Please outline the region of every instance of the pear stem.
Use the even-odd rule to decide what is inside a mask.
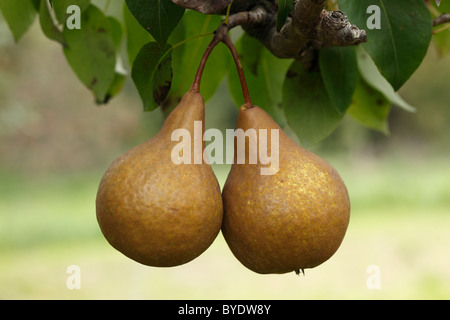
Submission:
[[[200,85],[204,69],[207,61],[212,51],[215,47],[220,41],[220,38],[218,38],[216,33],[215,35],[209,44],[203,55],[199,66],[193,83],[190,90],[194,93],[199,93],[200,91]]]
[[[253,104],[251,100],[245,76],[239,56],[235,47],[231,39],[228,34],[228,30],[229,30],[227,22],[225,22],[216,30],[213,38],[209,44],[203,55],[195,77],[192,85],[190,91],[193,93],[200,93],[200,85],[204,69],[207,61],[211,53],[216,46],[219,42],[223,42],[229,49],[233,57],[238,73],[241,84],[244,99],[244,103],[243,107],[246,109],[252,108]]]
[[[229,49],[232,55],[236,65],[240,80],[243,94],[244,98],[244,103],[243,107],[246,109],[252,108],[253,106],[250,96],[245,76],[239,56],[235,47],[231,39],[227,33],[223,38],[222,41]]]

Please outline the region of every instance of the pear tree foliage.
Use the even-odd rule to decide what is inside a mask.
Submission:
[[[82,84],[91,91],[96,102],[103,105],[120,94],[127,77],[131,77],[141,98],[144,112],[161,108],[166,112],[176,105],[193,80],[201,57],[214,33],[222,23],[226,23],[239,54],[254,104],[262,107],[283,127],[296,134],[302,144],[307,145],[319,142],[335,130],[346,114],[368,128],[388,134],[387,118],[392,107],[400,107],[407,111],[415,111],[413,107],[401,98],[398,91],[414,73],[421,64],[429,47],[435,45],[441,55],[450,54],[450,5],[450,1],[428,0],[231,0],[128,0],[112,2],[121,10],[110,10],[111,0],[0,0],[0,19],[5,20],[16,42],[20,40],[36,20],[46,38],[60,44],[67,61]],[[227,80],[229,92],[238,107],[243,103],[236,69],[226,46],[217,46],[211,56],[203,77],[202,94],[206,101],[213,96],[222,82]]]

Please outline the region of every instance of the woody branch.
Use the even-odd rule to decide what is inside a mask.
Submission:
[[[338,11],[329,11],[324,9],[326,0],[295,0],[292,12],[282,29],[278,32],[276,27],[277,9],[277,0],[234,0],[232,6],[228,24],[230,29],[239,25],[250,35],[258,39],[276,56],[280,58],[299,58],[305,47],[318,48],[355,45],[368,41],[365,31],[350,23],[345,13]],[[223,14],[232,0],[211,1],[187,0],[171,0],[179,5],[208,14]]]

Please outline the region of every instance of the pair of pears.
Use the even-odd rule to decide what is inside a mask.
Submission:
[[[177,143],[170,138],[175,129],[185,129],[190,132],[193,146],[194,121],[205,121],[205,105],[201,94],[190,89],[166,119],[159,133],[151,139],[133,148],[116,159],[106,171],[99,185],[96,202],[97,220],[106,239],[116,249],[135,261],[149,266],[168,267],[184,264],[196,258],[211,245],[221,230],[229,247],[237,259],[247,268],[261,274],[284,273],[317,266],[331,257],[341,244],[349,222],[350,205],[347,189],[335,169],[323,159],[300,147],[288,137],[265,111],[258,107],[240,107],[236,128],[247,129],[279,129],[279,171],[272,175],[261,175],[260,169],[267,166],[260,163],[254,164],[233,164],[222,193],[218,182],[210,165],[204,162],[200,164],[175,164],[171,158],[172,150]]]

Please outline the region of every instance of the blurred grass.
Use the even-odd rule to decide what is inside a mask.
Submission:
[[[450,259],[448,252],[450,245],[450,169],[446,159],[423,162],[404,159],[382,158],[375,162],[363,161],[357,166],[347,159],[329,159],[340,172],[347,184],[352,201],[351,223],[341,248],[331,259],[315,269],[306,270],[306,276],[297,277],[294,273],[283,275],[260,275],[247,270],[233,257],[221,235],[205,253],[195,260],[182,266],[162,269],[143,266],[130,260],[109,246],[101,234],[95,218],[95,194],[102,172],[31,180],[15,175],[2,174],[0,212],[0,299],[247,299],[450,299]],[[69,290],[66,286],[68,265],[78,265],[81,269],[81,290]],[[369,275],[366,271],[369,265],[378,265],[381,272],[381,290],[369,290],[366,284]],[[225,180],[229,166],[214,167],[221,183]]]

